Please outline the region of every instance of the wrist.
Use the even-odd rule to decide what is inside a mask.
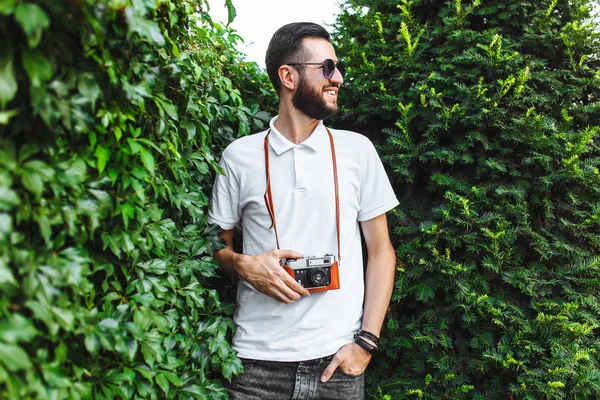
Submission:
[[[239,253],[233,252],[232,257],[232,264],[234,273],[237,278],[242,279],[243,279],[244,275],[245,275],[243,272],[244,260],[247,256],[243,254]]]
[[[366,324],[362,324],[359,332],[362,331],[368,332],[372,334],[379,339],[381,327],[376,327],[370,326]]]
[[[354,335],[354,342],[368,352],[373,354],[379,350],[379,337],[373,333],[369,331],[365,330],[361,330]]]

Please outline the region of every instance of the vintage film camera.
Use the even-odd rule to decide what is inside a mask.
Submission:
[[[288,274],[290,275],[299,283],[310,292],[317,292],[340,289],[339,274],[339,265],[337,257],[331,254],[327,254],[321,257],[311,256],[296,259],[290,258],[286,259],[282,259],[282,264]]]

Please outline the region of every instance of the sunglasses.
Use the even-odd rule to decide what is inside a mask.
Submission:
[[[329,80],[334,75],[336,67],[339,71],[343,78],[344,77],[346,69],[345,65],[340,61],[335,61],[331,59],[326,59],[320,63],[316,62],[298,63],[286,63],[291,66],[314,65],[320,65],[323,69],[323,75],[325,79]]]

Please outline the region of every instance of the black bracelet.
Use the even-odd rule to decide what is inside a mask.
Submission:
[[[378,347],[375,346],[369,343],[359,336],[357,336],[354,341],[354,343],[355,343],[370,353],[373,354],[378,351]]]
[[[379,345],[379,338],[374,334],[368,331],[364,330],[361,330],[354,335],[355,340],[357,337],[361,337],[368,340],[372,341],[375,345],[377,348]]]

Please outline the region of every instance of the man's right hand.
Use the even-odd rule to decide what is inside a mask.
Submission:
[[[233,259],[235,270],[240,279],[247,281],[258,291],[272,298],[285,303],[290,304],[304,296],[308,296],[311,294],[288,274],[280,264],[281,258],[301,258],[303,255],[291,250],[273,250],[268,252],[253,256],[239,254],[235,254]]]

